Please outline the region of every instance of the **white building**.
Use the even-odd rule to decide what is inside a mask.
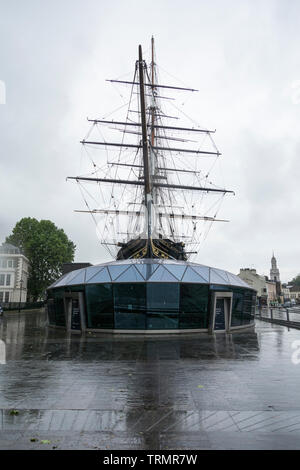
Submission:
[[[267,293],[268,295],[265,276],[264,276],[257,274],[256,269],[242,268],[241,267],[239,275],[238,276],[257,292],[257,297],[264,300],[266,303],[267,301]]]
[[[29,266],[29,260],[21,253],[20,249],[10,244],[4,243],[0,247],[0,303],[15,302],[26,302],[27,296],[27,285]]]
[[[276,283],[277,282],[266,279],[266,284],[268,299],[268,303],[271,302],[276,302],[277,300],[277,296]]]

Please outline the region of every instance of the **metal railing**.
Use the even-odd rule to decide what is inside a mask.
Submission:
[[[300,328],[300,305],[292,307],[258,307],[256,310],[256,318],[269,322],[279,324],[296,328]]]

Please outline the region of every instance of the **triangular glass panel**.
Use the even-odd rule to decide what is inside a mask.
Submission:
[[[112,265],[108,266],[109,271],[112,279],[113,281],[125,271],[130,266],[127,264],[120,264],[118,265]]]
[[[186,265],[175,265],[167,263],[169,264],[165,265],[165,268],[173,274],[179,281],[181,280],[186,268]]]
[[[217,271],[211,268],[210,271],[210,283],[213,284],[221,284],[225,285],[229,284],[229,282],[227,276],[226,277],[226,278],[221,275],[222,271],[220,272],[219,270]]]
[[[227,273],[227,274],[230,284],[237,285],[238,281],[237,276],[234,275],[230,273]]]
[[[203,278],[190,267],[188,267],[182,279],[182,282],[201,283],[207,284],[207,281]]]
[[[209,267],[205,266],[194,266],[193,264],[192,269],[194,270],[203,278],[204,278],[207,283],[209,282]]]
[[[88,267],[86,270],[86,281],[84,282],[88,282],[93,276],[101,271],[104,267],[100,265],[101,266],[96,266]]]
[[[158,269],[159,265],[160,264],[152,263],[146,263],[148,264],[144,264],[143,272],[141,272],[141,266],[143,265],[136,265],[137,269],[140,271],[144,278],[148,281],[155,271]]]
[[[111,282],[111,279],[108,271],[106,267],[96,274],[86,282],[89,283],[98,283]]]
[[[148,280],[150,281],[148,282],[157,281],[174,282],[178,282],[178,279],[169,272],[163,265],[159,266]]]
[[[146,280],[147,272],[147,264],[143,263],[137,263],[134,265],[137,270],[144,279],[145,280]]]
[[[234,275],[230,273],[227,273],[231,284],[236,286],[240,286],[247,287],[247,283],[241,279],[237,276]]]
[[[116,279],[115,282],[145,282],[144,278],[142,276],[135,267],[136,266],[131,266]]]
[[[68,273],[64,276],[57,282],[56,287],[59,286],[67,285],[69,281],[73,278],[78,274],[77,271],[73,271],[69,273]]]
[[[77,275],[68,282],[68,285],[80,284],[85,282],[85,269],[82,269]]]
[[[220,276],[228,283],[230,283],[227,273],[227,271],[219,269],[215,269],[214,267],[213,271],[214,271]]]

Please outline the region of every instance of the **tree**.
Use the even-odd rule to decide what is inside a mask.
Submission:
[[[61,268],[63,263],[73,261],[76,247],[73,242],[69,240],[63,229],[57,228],[54,223],[49,220],[43,220],[39,221],[34,218],[27,217],[20,220],[15,226],[11,235],[6,238],[6,242],[14,245],[20,248],[24,254],[29,259],[30,265],[30,269],[28,281],[28,292],[33,301],[43,296],[47,287],[61,276]]]
[[[291,279],[293,280],[288,283],[292,285],[294,286],[298,286],[299,288],[300,284],[300,274],[298,274],[295,278]]]

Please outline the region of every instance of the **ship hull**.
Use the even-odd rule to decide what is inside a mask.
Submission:
[[[187,256],[184,247],[184,243],[180,242],[176,243],[171,240],[162,238],[148,240],[146,239],[133,239],[126,243],[122,244],[120,250],[118,251],[116,259],[118,260],[129,259],[152,258],[173,259],[187,261]]]

